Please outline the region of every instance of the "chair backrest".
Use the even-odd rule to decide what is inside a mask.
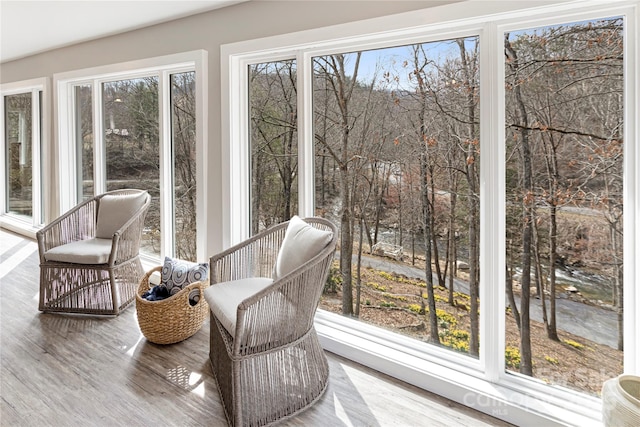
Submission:
[[[307,221],[303,220],[297,216],[293,216],[288,223],[284,238],[279,249],[273,276],[274,280],[280,278],[293,271],[312,259],[317,255],[335,239],[335,230],[331,229],[331,224],[316,221],[318,218],[310,219]]]
[[[285,341],[293,342],[306,334],[313,326],[314,314],[323,291],[336,248],[338,235],[336,226],[326,219],[313,217],[302,220],[294,218],[288,222],[279,224],[249,239],[257,252],[258,257],[267,256],[260,264],[271,268],[274,273],[273,283],[245,299],[238,305],[236,331],[233,351],[238,353],[254,351],[258,347],[268,348],[281,345]],[[292,231],[297,232],[296,221],[302,221],[314,228],[312,233],[308,228],[301,236],[306,238],[312,235],[318,238],[314,250],[305,255],[303,260],[299,258],[287,273],[278,277],[276,265],[270,250],[262,251],[263,246],[269,247],[287,239],[285,228],[288,232],[293,220]],[[291,252],[281,246],[278,255],[290,256]],[[241,249],[235,253],[244,256],[255,251],[246,251]],[[235,262],[225,263],[221,268],[235,267]],[[228,273],[221,275],[228,277]]]
[[[101,195],[98,200],[98,210],[96,224],[96,237],[108,239],[112,237],[114,233],[140,212],[150,201],[150,196],[145,190],[126,189],[108,192]]]

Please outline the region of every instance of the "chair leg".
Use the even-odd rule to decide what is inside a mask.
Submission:
[[[226,332],[223,327],[217,320],[213,314],[210,314],[210,350],[209,357],[213,375],[216,380],[217,385],[222,404],[229,424],[236,425],[233,421],[234,407],[232,373],[232,362],[229,355],[230,351],[227,350],[227,344],[223,336]]]
[[[229,424],[235,426],[260,426],[269,425],[293,416],[308,408],[322,396],[328,384],[329,369],[326,357],[313,328],[301,339],[290,345],[284,346],[276,350],[234,358],[230,354],[231,346],[223,326],[211,315],[210,352],[210,362]]]
[[[138,256],[109,271],[114,313],[117,315],[126,308],[134,301],[140,279],[144,274],[143,268],[139,256]]]
[[[135,295],[139,280],[142,275],[142,266],[139,258],[134,258],[113,268],[103,265],[92,266],[79,264],[51,263],[45,263],[40,266],[40,283],[39,310],[45,312],[52,312],[75,313],[97,315],[117,315],[135,300]]]

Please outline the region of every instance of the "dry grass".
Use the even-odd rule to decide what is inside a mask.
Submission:
[[[531,329],[534,377],[547,383],[564,386],[594,395],[599,394],[604,381],[622,373],[623,352],[559,330],[560,342],[548,339],[543,324],[532,320]],[[420,314],[420,307],[427,306],[425,282],[421,280],[382,272],[368,268],[362,270],[360,320],[379,326],[422,341],[429,341],[429,327],[428,314]],[[456,292],[453,306],[448,303],[448,289],[436,288],[435,293],[441,343],[452,350],[467,353],[469,341],[469,296]],[[507,369],[517,373],[519,365],[519,332],[513,317],[507,311],[506,318],[506,340],[507,350],[505,354]],[[320,304],[324,310],[341,313],[341,289],[336,293],[324,294]]]

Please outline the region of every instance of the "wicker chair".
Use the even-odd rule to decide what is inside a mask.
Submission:
[[[151,199],[147,191],[126,189],[108,192],[81,203],[39,231],[37,237],[40,261],[40,287],[39,310],[46,312],[58,312],[100,315],[117,315],[134,301],[139,281],[143,274],[139,253],[140,241],[146,215]]]
[[[328,363],[314,328],[314,315],[325,284],[336,247],[337,231],[332,222],[319,218],[306,218],[304,226],[316,233],[320,231],[328,237],[300,266],[289,265],[289,271],[281,269],[281,257],[296,258],[300,253],[292,248],[285,256],[283,243],[291,222],[279,224],[211,258],[210,263],[210,286],[204,293],[211,310],[210,335],[210,361],[229,425],[248,426],[268,425],[289,417],[307,408],[320,398],[326,388],[329,374]]]

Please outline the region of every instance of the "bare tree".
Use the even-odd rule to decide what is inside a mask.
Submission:
[[[251,120],[252,174],[252,229],[254,233],[273,224],[287,220],[294,214],[297,203],[297,121],[296,69],[294,61],[281,61],[281,62],[252,65],[250,79]]]
[[[360,110],[356,108],[351,112],[351,106],[357,102],[354,94],[359,87],[358,74],[361,52],[348,55],[340,54],[317,58],[313,60],[319,71],[316,85],[321,84],[320,90],[329,87],[327,93],[333,98],[336,110],[325,109],[323,120],[331,116],[330,121],[335,124],[339,141],[334,141],[327,136],[316,133],[315,137],[317,142],[324,147],[335,163],[339,172],[340,218],[340,267],[342,283],[342,312],[346,315],[354,315],[354,310],[352,278],[353,231],[354,227],[354,193],[357,187],[358,178],[356,172],[366,160],[362,154],[364,150],[362,144],[367,141],[363,136],[368,131],[364,128],[360,128],[360,138],[351,131],[357,126],[368,126],[366,120],[358,120],[357,110],[361,115],[370,112],[366,106]],[[347,69],[348,63],[353,58],[353,64],[350,70]]]
[[[465,175],[469,189],[468,205],[469,213],[469,278],[470,300],[470,355],[479,356],[479,317],[478,313],[479,307],[478,301],[479,295],[479,186],[479,177],[477,167],[479,159],[478,141],[476,125],[477,94],[478,90],[477,81],[477,60],[469,61],[464,39],[458,39],[457,43],[460,51],[461,69],[467,91],[467,97],[466,101],[467,113],[466,121],[468,128]],[[476,40],[474,58],[477,58],[478,44]]]
[[[533,375],[532,359],[530,321],[531,257],[531,251],[533,236],[533,184],[531,158],[531,150],[529,140],[529,131],[527,127],[529,123],[527,110],[524,103],[520,85],[516,83],[512,87],[515,99],[517,121],[523,125],[520,131],[520,144],[523,180],[523,193],[521,198],[523,211],[522,224],[523,229],[522,236],[522,267],[521,290],[520,321],[520,351],[521,355],[520,372],[527,375]],[[509,34],[505,34],[505,53],[507,57],[507,63],[515,77],[515,81],[518,82],[519,63],[517,54],[509,40]]]

